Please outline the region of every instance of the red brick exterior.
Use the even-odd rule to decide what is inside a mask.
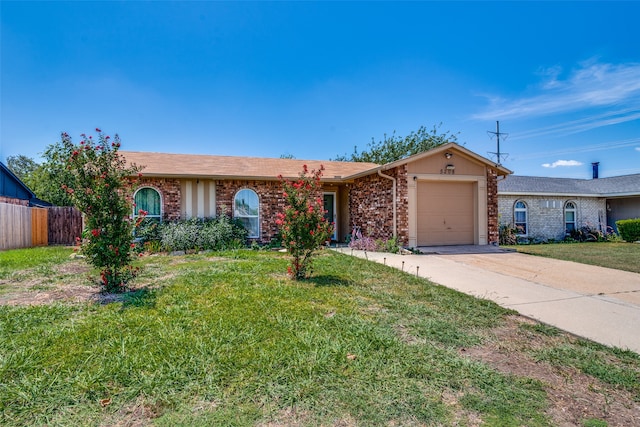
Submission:
[[[278,232],[278,227],[275,222],[277,212],[281,212],[284,210],[285,202],[282,192],[282,184],[278,181],[258,181],[236,180],[221,180],[216,182],[216,209],[218,215],[225,211],[228,215],[232,215],[233,204],[236,193],[242,189],[250,189],[256,192],[258,196],[260,205],[260,240],[264,242],[270,241]]]
[[[15,205],[28,206],[29,204],[29,200],[20,199],[9,197],[4,196],[0,196],[0,203],[14,204]]]
[[[390,239],[393,235],[393,181],[374,173],[358,179],[348,185],[348,198],[349,230],[356,226],[360,228],[364,235],[377,239]],[[216,214],[226,213],[232,215],[234,196],[241,189],[251,189],[257,193],[260,203],[260,241],[268,242],[279,232],[278,227],[275,222],[276,214],[283,211],[285,203],[282,193],[281,183],[277,180],[267,181],[243,180],[217,180],[216,185]],[[181,183],[179,179],[169,178],[141,178],[140,187],[153,187],[161,193],[163,208],[164,220],[176,220],[183,217],[181,210]],[[407,165],[402,165],[382,173],[396,179],[397,210],[396,215],[398,240],[401,245],[408,245],[409,227]],[[497,179],[496,171],[488,168],[487,176],[488,244],[498,244],[498,212]]]
[[[495,170],[487,168],[487,204],[488,226],[487,231],[488,233],[487,240],[489,244],[498,244],[499,240],[499,227],[498,204],[498,195],[497,174]]]
[[[360,227],[363,235],[377,239],[388,239],[393,237],[393,181],[376,173],[358,179],[349,187],[349,199],[350,227]],[[396,179],[397,214],[396,218],[397,224],[397,234],[400,244],[404,245],[408,243],[409,228],[408,223],[408,189],[406,164],[382,173]]]
[[[143,178],[138,181],[138,188],[149,187],[158,190],[161,196],[163,217],[164,220],[177,220],[181,218],[181,188],[179,179],[169,178]]]

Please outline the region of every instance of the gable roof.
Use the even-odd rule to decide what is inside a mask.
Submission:
[[[472,151],[465,148],[465,147],[453,142],[449,142],[424,152],[420,153],[383,165],[383,170],[389,169],[408,163],[419,160],[425,157],[436,155],[440,153],[443,153],[449,150],[456,150],[464,154],[479,163],[484,164],[494,169],[498,175],[505,176],[514,172]]]
[[[184,177],[182,178],[194,177],[216,179],[241,179],[272,180],[281,175],[286,178],[294,178],[299,176],[306,164],[310,171],[324,165],[323,181],[341,181],[353,175],[379,167],[373,163],[288,159],[186,154],[154,153],[146,152],[120,151],[127,161],[143,167],[143,176]]]
[[[0,161],[0,195],[23,200],[29,200],[36,197],[34,193],[6,166]]]
[[[128,162],[144,167],[142,175],[152,177],[167,177],[225,179],[274,180],[280,175],[286,178],[297,178],[305,165],[311,170],[324,166],[322,181],[329,182],[339,182],[350,180],[395,167],[449,150],[456,150],[463,153],[474,160],[495,169],[498,175],[509,175],[511,171],[455,143],[447,143],[425,152],[411,156],[384,165],[362,162],[307,160],[229,156],[185,154],[120,151]]]
[[[551,178],[547,177],[536,177],[512,175],[498,182],[498,190],[499,194],[519,195],[574,196],[611,197],[636,196],[640,195],[640,174],[594,179]]]

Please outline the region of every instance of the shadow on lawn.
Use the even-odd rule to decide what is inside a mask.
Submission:
[[[109,294],[101,293],[97,302],[102,305],[117,303],[122,303],[122,310],[133,307],[142,308],[151,308],[155,307],[156,303],[157,289],[141,288],[122,293],[114,294]]]
[[[133,307],[142,308],[151,308],[155,307],[156,303],[157,289],[142,288],[126,293],[124,296],[122,307],[123,310],[129,308]]]
[[[305,280],[314,284],[318,287],[345,287],[352,286],[353,282],[335,275],[321,275],[317,276],[313,276]]]

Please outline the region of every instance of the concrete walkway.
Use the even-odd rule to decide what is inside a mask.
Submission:
[[[585,338],[607,345],[640,352],[640,274],[499,250],[495,248],[486,249],[469,247],[456,250],[448,249],[449,253],[438,252],[425,255],[399,255],[358,251],[347,248],[337,248],[339,252],[379,262],[428,279],[435,283],[481,298],[491,300],[506,308],[515,310],[521,314]]]

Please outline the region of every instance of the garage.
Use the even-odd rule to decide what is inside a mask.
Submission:
[[[423,181],[417,183],[417,242],[419,246],[458,245],[475,244],[475,211],[476,199],[473,195],[477,193],[475,182],[455,181]]]

